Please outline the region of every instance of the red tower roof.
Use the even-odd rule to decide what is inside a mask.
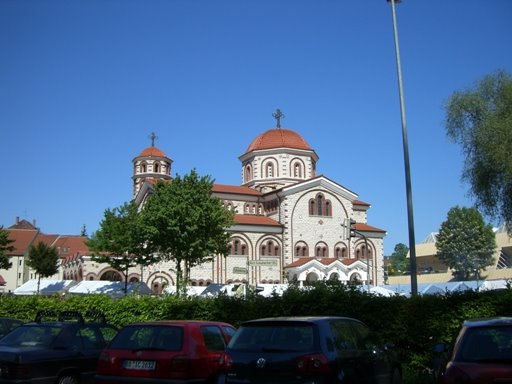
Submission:
[[[164,152],[159,149],[156,147],[148,147],[141,152],[138,157],[167,157]]]
[[[273,128],[261,134],[254,139],[248,147],[246,152],[251,152],[251,151],[286,147],[284,148],[289,148],[305,150],[312,150],[308,143],[297,133],[291,130],[280,128]]]

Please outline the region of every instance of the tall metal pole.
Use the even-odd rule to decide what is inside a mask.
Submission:
[[[411,282],[411,295],[416,296],[418,291],[417,282],[417,272],[416,259],[415,238],[414,229],[413,208],[411,182],[409,158],[407,131],[405,108],[400,55],[397,24],[395,6],[395,2],[401,2],[401,0],[386,0],[391,3],[393,24],[398,80],[398,84],[400,101],[401,119],[402,127],[403,147],[405,171],[406,191],[407,199],[408,221],[409,246]]]

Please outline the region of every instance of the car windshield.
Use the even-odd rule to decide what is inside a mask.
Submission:
[[[298,351],[309,350],[313,348],[314,336],[314,328],[312,324],[304,323],[299,324],[297,323],[284,324],[274,323],[266,323],[262,324],[252,324],[244,326],[240,328],[229,343],[229,347],[234,350],[279,352],[280,351]]]
[[[153,350],[178,351],[182,349],[183,335],[183,328],[178,326],[160,325],[151,325],[137,325],[127,326],[122,329],[111,342],[109,346],[110,349]]]
[[[487,327],[468,329],[465,334],[461,347],[461,360],[466,362],[477,361],[493,361],[512,360],[512,327],[506,326],[501,326],[497,327]]]
[[[1,339],[0,345],[18,347],[25,347],[40,346],[49,347],[55,339],[58,334],[62,331],[62,327],[57,326],[39,325],[23,325],[18,327]]]

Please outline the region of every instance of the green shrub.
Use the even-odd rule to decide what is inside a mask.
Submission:
[[[141,297],[129,296],[119,299],[114,299],[104,295],[62,296],[47,297],[41,296],[0,296],[0,316],[13,317],[28,321],[33,320],[38,310],[44,309],[89,311],[98,310],[104,313],[110,322],[120,327],[132,322],[165,319],[199,319],[224,321],[238,326],[246,320],[263,317],[305,315],[331,315],[353,317],[361,320],[370,326],[382,341],[394,342],[404,362],[404,382],[422,383],[432,379],[428,374],[433,356],[432,347],[439,342],[450,343],[466,318],[501,316],[512,316],[512,290],[481,292],[470,291],[440,295],[430,295],[407,298],[401,296],[385,297],[371,295],[335,282],[321,282],[307,290],[290,287],[282,296],[263,297],[251,293],[245,298],[222,295],[214,298],[202,298],[196,297],[180,298],[171,295],[159,297]]]

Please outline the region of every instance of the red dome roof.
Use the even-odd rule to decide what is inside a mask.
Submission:
[[[298,134],[295,132],[287,129],[275,128],[267,131],[255,138],[248,147],[246,152],[265,149],[282,148],[281,147],[305,150],[312,150],[308,143]]]
[[[145,149],[139,154],[139,157],[167,157],[164,152],[163,152],[159,149],[155,147],[149,147]]]

